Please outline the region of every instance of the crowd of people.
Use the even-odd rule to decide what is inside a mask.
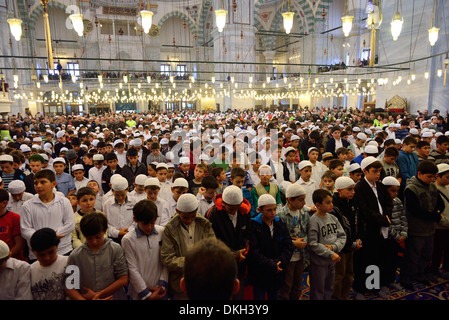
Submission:
[[[306,107],[295,110],[230,110],[226,112],[118,113],[79,116],[7,115],[0,120],[0,299],[55,300],[185,300],[189,299],[278,300],[300,300],[304,289],[303,275],[308,274],[311,300],[364,300],[373,295],[387,300],[391,290],[415,291],[416,286],[449,279],[449,136],[448,119],[436,109],[431,116],[427,110],[416,114],[390,114],[384,110],[367,111],[355,109]],[[378,271],[378,281],[368,282],[373,266]]]

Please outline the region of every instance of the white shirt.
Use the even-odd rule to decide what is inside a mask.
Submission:
[[[21,231],[23,237],[27,242],[30,248],[30,240],[35,231],[45,227],[52,228],[59,235],[65,235],[60,240],[57,251],[59,255],[64,255],[72,250],[72,232],[75,228],[75,220],[72,207],[70,201],[57,193],[53,201],[48,204],[43,203],[37,195],[24,203],[23,208],[23,212],[20,219]],[[30,249],[29,257],[32,259],[36,259]]]
[[[133,209],[135,202],[132,197],[127,196],[123,204],[119,204],[114,198],[107,200],[104,204],[103,211],[107,218],[108,222],[108,235],[113,238],[119,238],[119,229],[128,229],[136,223],[133,220]]]
[[[340,137],[340,140],[334,139],[335,141],[335,152],[339,149],[337,148],[343,147],[342,139]]]
[[[6,262],[5,269],[0,272],[0,300],[33,300],[31,292],[31,272],[30,263],[23,261],[10,257]]]
[[[163,199],[167,201],[174,196],[171,190],[172,183],[168,181],[163,182],[159,181],[160,186],[160,190],[157,197]]]
[[[144,192],[140,194],[135,191],[135,189],[129,193],[129,196],[133,198],[134,198],[134,199],[136,203],[142,200],[147,199],[147,194]]]
[[[66,300],[65,289],[66,289],[65,282],[66,273],[65,272],[68,256],[58,255],[56,261],[49,266],[44,267],[40,265],[39,261],[35,261],[31,266],[31,290],[34,300]]]
[[[133,300],[142,300],[148,298],[152,294],[147,287],[162,286],[167,288],[168,276],[168,270],[163,265],[160,258],[160,252],[162,236],[164,227],[155,224],[153,231],[150,235],[145,235],[138,227],[130,228],[129,232],[124,236],[121,243],[125,254],[129,270],[129,294]]]
[[[161,226],[165,226],[175,214],[176,212],[177,202],[171,197],[167,202],[167,206],[165,209],[161,214],[160,224]]]
[[[88,179],[97,181],[98,184],[100,188],[101,191],[102,189],[102,175],[103,171],[107,168],[106,166],[102,166],[100,170],[95,167],[90,168],[88,174]],[[103,194],[103,191],[102,192]]]
[[[209,203],[204,196],[205,195],[197,194],[198,204],[198,208],[197,212],[203,216],[205,217],[209,209],[215,205],[214,200],[211,200]]]
[[[9,195],[9,199],[8,203],[6,207],[6,210],[11,211],[18,214],[20,216],[22,215],[23,209],[23,204],[28,200],[34,197],[34,195],[30,193],[26,192],[24,192],[24,193],[21,200],[17,201],[15,201],[12,197],[10,193]]]
[[[85,177],[84,176],[82,181],[78,181],[75,177],[74,179],[74,183],[76,188],[76,192],[78,192],[79,189],[83,187],[86,187],[89,181],[89,179]]]
[[[301,178],[297,181],[294,183],[302,186],[305,190],[306,191],[306,195],[305,202],[308,207],[313,207],[314,205],[312,198],[312,195],[315,190],[319,188],[319,186],[316,181],[311,179],[307,182],[306,182]]]
[[[312,164],[312,172],[311,179],[318,183],[318,184],[321,183],[322,176],[327,169],[328,171],[328,169],[322,162],[316,161],[315,164]]]
[[[118,164],[118,165],[123,168],[124,164],[125,166],[127,162],[126,153],[127,152],[123,152],[122,154],[119,154],[116,150],[115,152],[117,156]]]
[[[155,223],[157,225],[161,225],[162,214],[168,210],[168,206],[169,206],[167,201],[158,197],[155,202],[157,208],[158,216]]]

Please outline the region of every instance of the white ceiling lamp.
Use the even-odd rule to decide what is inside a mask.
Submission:
[[[436,44],[436,43],[438,39],[438,35],[440,28],[438,28],[434,25],[434,21],[435,13],[439,14],[438,15],[438,22],[440,23],[439,9],[438,6],[438,0],[434,0],[434,2],[431,20],[430,27],[428,30],[429,34],[429,41],[432,47],[433,46]]]
[[[347,14],[348,0],[345,0],[344,15],[341,19],[342,21],[342,30],[346,38],[347,37],[348,37],[352,29],[352,24],[354,17]]]
[[[83,36],[84,28],[83,19],[83,15],[80,13],[74,13],[69,16],[69,17],[75,30],[80,37]]]
[[[154,14],[152,11],[148,10],[141,10],[140,12],[141,18],[141,22],[142,28],[143,28],[145,33],[148,34],[150,29],[151,29],[152,23],[152,19]]]
[[[22,30],[21,23],[22,25],[22,20],[17,18],[10,18],[12,19],[8,19],[7,21],[10,27],[11,32],[14,37],[16,41],[20,41],[20,39],[22,34]]]
[[[395,13],[392,21],[391,22],[391,33],[394,41],[396,41],[401,33],[402,29],[403,21],[403,17],[399,11],[399,5],[401,8],[401,12],[402,10],[402,0],[396,0],[395,7]]]
[[[226,24],[227,14],[227,10],[224,10],[223,5],[223,0],[221,0],[221,8],[217,10],[215,10],[216,21],[216,25],[220,33],[223,31]]]
[[[286,11],[282,13],[283,19],[283,25],[285,30],[287,34],[290,34],[291,30],[292,30],[294,21],[293,18],[295,13],[291,11],[290,10],[290,0],[288,0],[287,5],[287,11]]]

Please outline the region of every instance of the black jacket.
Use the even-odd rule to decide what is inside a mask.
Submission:
[[[138,163],[137,167],[134,171],[128,164],[124,165],[121,171],[121,175],[127,179],[128,181],[129,191],[131,191],[135,188],[133,184],[135,180],[135,177],[140,174],[144,174],[147,175],[147,167],[142,163]]]
[[[285,223],[277,217],[273,220],[274,228],[273,238],[271,235],[269,227],[266,223],[262,221],[262,214],[260,214],[252,219],[250,224],[248,238],[249,236],[248,269],[248,279],[251,284],[260,286],[269,289],[278,289],[282,287],[285,279],[285,275],[283,271],[276,273],[277,267],[277,263],[281,261],[280,268],[285,270],[292,256],[294,249],[291,237]]]
[[[110,167],[108,167],[103,171],[102,176],[102,178],[101,183],[102,181],[102,186],[101,186],[104,193],[105,193],[109,192],[111,188],[109,184],[111,178],[114,173],[111,171]],[[121,174],[122,172],[122,168],[118,165],[117,164],[116,174]]]
[[[328,139],[325,146],[325,152],[330,152],[333,154],[334,158],[337,158],[335,147],[335,140],[332,136],[332,138]],[[349,148],[350,144],[347,140],[341,138],[342,143],[343,147]]]

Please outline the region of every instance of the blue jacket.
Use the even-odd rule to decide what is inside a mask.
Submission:
[[[242,187],[243,198],[247,200],[251,204],[251,208],[250,213],[251,217],[255,217],[257,213],[256,207],[255,203],[254,198],[250,190],[245,187]]]
[[[409,154],[405,152],[401,149],[400,152],[396,162],[399,166],[400,171],[402,180],[401,185],[405,187],[407,180],[417,175],[417,168],[419,161],[417,154],[413,152]]]

